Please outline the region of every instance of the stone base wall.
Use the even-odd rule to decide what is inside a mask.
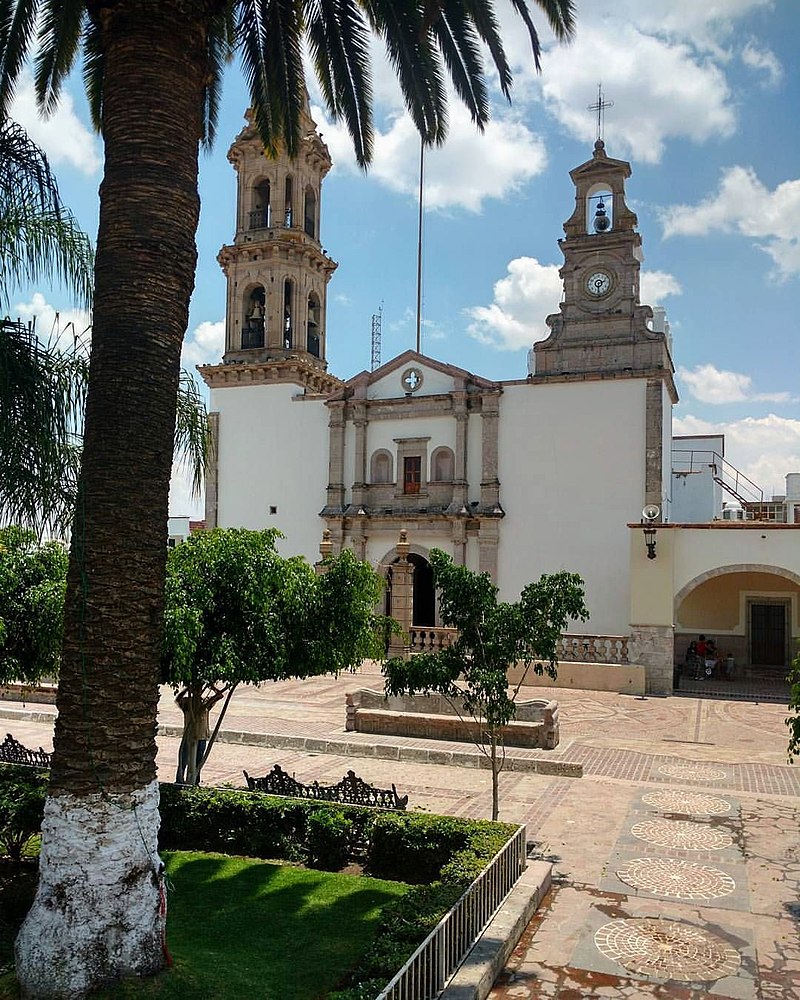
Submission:
[[[460,717],[451,704],[440,695],[422,695],[386,697],[379,692],[362,689],[346,694],[346,730],[416,738],[474,742],[480,735],[483,723],[468,716]],[[552,749],[559,743],[558,702],[537,699],[517,703],[515,719],[503,729],[503,738],[506,746]]]
[[[663,695],[671,694],[673,689],[675,654],[674,631],[672,626],[631,625],[631,659],[645,668],[646,674],[646,694]]]
[[[524,682],[526,686],[564,688],[584,690],[619,692],[634,695],[644,695],[646,687],[646,671],[643,666],[636,664],[595,663],[587,662],[557,661],[557,676],[554,680],[546,674],[538,676],[530,668],[525,675]],[[513,667],[508,671],[509,684],[514,685],[519,683],[523,673],[523,667]]]

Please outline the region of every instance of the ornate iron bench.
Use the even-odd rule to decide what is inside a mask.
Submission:
[[[317,782],[304,784],[296,780],[276,764],[268,775],[261,777],[252,777],[245,771],[243,772],[249,789],[274,795],[358,805],[397,810],[405,810],[408,802],[408,796],[399,796],[393,783],[390,790],[377,788],[366,783],[350,769],[341,781],[333,785],[321,785]]]
[[[36,751],[26,748],[14,738],[11,734],[7,734],[5,739],[0,746],[0,762],[44,768],[51,768],[52,754],[40,748]]]

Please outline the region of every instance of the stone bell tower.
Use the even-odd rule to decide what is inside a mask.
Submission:
[[[535,376],[569,375],[617,372],[641,373],[664,369],[671,381],[673,369],[666,335],[651,328],[653,310],[639,301],[640,264],[643,259],[641,235],[636,231],[637,218],[625,201],[625,180],[631,176],[630,163],[608,157],[602,138],[596,139],[592,159],[569,172],[576,189],[574,212],[564,224],[565,238],[558,241],[565,260],[560,272],[564,291],[559,313],[546,317],[551,336],[534,346]]]
[[[227,279],[226,332],[224,363],[258,364],[298,358],[322,370],[326,369],[326,286],[337,265],[322,249],[320,238],[321,183],[331,166],[330,154],[311,117],[307,96],[302,113],[300,152],[292,160],[282,150],[275,159],[267,155],[250,111],[246,115],[247,122],[227,154],[237,173],[237,216],[234,243],[223,247],[217,258]]]

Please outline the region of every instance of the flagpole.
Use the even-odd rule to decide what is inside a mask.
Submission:
[[[422,292],[422,259],[423,237],[423,194],[424,172],[424,141],[421,136],[420,141],[419,193],[418,200],[418,236],[417,259],[417,297],[416,320],[416,352],[421,353]]]

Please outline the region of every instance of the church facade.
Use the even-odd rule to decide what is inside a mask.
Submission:
[[[671,409],[677,398],[669,337],[662,313],[640,302],[641,237],[625,196],[630,164],[610,157],[599,139],[589,160],[571,171],[576,197],[561,238],[563,294],[559,312],[547,318],[550,336],[533,347],[529,372],[516,380],[494,381],[411,351],[344,381],[327,370],[326,288],[336,266],[319,243],[322,182],[332,163],[309,115],[299,158],[266,159],[251,120],[234,141],[229,157],[238,174],[236,237],[218,256],[227,279],[226,346],[222,364],[200,368],[211,391],[211,417],[217,441],[216,463],[207,480],[206,526],[276,527],[285,535],[281,550],[317,561],[322,534],[332,552],[349,546],[391,578],[400,532],[405,532],[413,575],[413,625],[436,626],[437,612],[427,555],[438,546],[460,563],[491,574],[503,599],[515,599],[523,586],[543,573],[566,569],[583,576],[591,619],[580,632],[625,640],[646,669],[650,691],[672,690],[673,618],[636,597],[631,585],[642,586],[640,559],[633,554],[643,517],[657,529],[669,519],[672,469]]]

